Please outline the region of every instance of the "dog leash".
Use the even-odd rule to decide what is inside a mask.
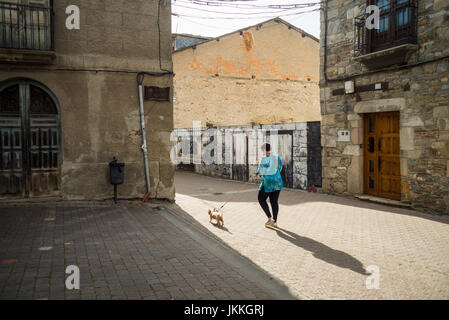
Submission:
[[[250,182],[248,181],[249,182],[244,182],[242,187],[237,191],[239,192],[237,192],[226,200],[226,202],[218,209],[220,210],[232,200],[236,197],[235,196],[239,194],[241,190],[243,190],[245,186],[249,185]]]
[[[250,183],[249,180],[248,182],[244,182],[243,186],[233,195],[218,209],[220,210],[232,200],[243,188],[244,187]],[[272,161],[273,159],[276,164],[277,168],[279,171],[280,173],[280,167],[276,159],[270,154]]]

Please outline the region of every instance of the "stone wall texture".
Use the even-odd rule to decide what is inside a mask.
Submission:
[[[449,210],[449,72],[449,2],[442,0],[423,0],[418,2],[418,45],[416,50],[411,53],[407,67],[395,68],[374,72],[361,63],[354,60],[354,18],[365,10],[366,1],[362,0],[328,0],[327,29],[327,76],[330,81],[326,81],[324,75],[324,45],[325,27],[324,12],[321,16],[321,80],[320,85],[321,97],[323,161],[323,189],[331,194],[353,195],[363,193],[363,126],[362,115],[366,112],[400,111],[400,145],[402,201],[424,211],[448,214]],[[389,82],[388,90],[380,90],[361,92],[354,94],[333,95],[333,90],[344,88],[344,78],[355,80],[356,87],[383,82]],[[351,130],[351,142],[337,142],[337,131],[341,129]]]
[[[174,113],[174,128],[185,128],[192,127],[192,121],[201,121],[202,125],[223,126],[320,121],[319,92],[319,42],[314,38],[299,30],[279,21],[272,20],[263,24],[216,38],[197,45],[177,51],[173,55],[174,70],[176,75],[174,79],[175,92]]]
[[[118,187],[119,197],[124,198],[142,197],[146,193],[138,96],[136,76],[138,72],[158,72],[162,69],[172,70],[171,49],[171,14],[170,1],[161,1],[159,20],[157,0],[72,0],[54,0],[55,22],[55,61],[47,65],[0,64],[0,82],[16,78],[30,79],[41,83],[54,93],[59,103],[61,120],[62,146],[60,162],[61,196],[66,199],[103,199],[112,197],[113,188],[109,183],[109,163],[114,155],[121,162],[125,162],[125,183]],[[148,144],[152,197],[174,200],[174,166],[170,160],[170,134],[173,129],[173,101],[163,102],[145,101],[144,105]],[[65,10],[68,5],[78,5],[81,13],[81,30],[69,30],[65,27],[66,15]],[[147,86],[172,87],[172,76],[155,77],[146,75],[143,85]],[[161,45],[158,50],[159,36]]]

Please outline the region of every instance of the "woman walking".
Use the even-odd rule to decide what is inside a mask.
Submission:
[[[277,227],[277,221],[279,209],[278,201],[281,189],[283,191],[283,182],[281,176],[282,164],[279,156],[271,152],[271,146],[269,143],[265,143],[262,148],[266,155],[261,159],[257,173],[258,175],[262,176],[262,181],[259,188],[258,199],[260,205],[267,216],[268,220],[265,225],[267,227]],[[270,199],[272,214],[267,203],[267,198]]]

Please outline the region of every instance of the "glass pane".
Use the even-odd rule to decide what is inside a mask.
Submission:
[[[47,152],[42,152],[42,164],[41,168],[49,168],[49,153]]]
[[[58,114],[57,108],[51,97],[44,91],[36,86],[30,85],[30,108],[31,114]]]
[[[375,177],[371,176],[369,178],[369,187],[370,189],[374,189],[375,185],[374,178]]]
[[[9,147],[10,147],[9,138],[9,131],[6,131],[6,129],[3,133],[3,146],[4,148]]]
[[[3,169],[8,170],[12,169],[11,153],[9,152],[4,152],[2,156],[3,156]]]
[[[377,6],[378,6],[380,11],[387,10],[389,9],[390,5],[390,0],[378,0],[377,2]]]
[[[53,146],[57,146],[58,144],[57,132],[54,130],[52,130],[51,133],[52,134],[52,138],[51,145]]]
[[[41,132],[42,136],[41,135],[42,139],[41,144],[43,146],[48,146],[48,131],[46,130],[42,130]]]
[[[17,147],[21,147],[21,145],[20,132],[16,131],[14,133],[14,146]]]
[[[39,157],[39,153],[37,152],[32,152],[32,156],[31,154],[32,160],[32,167],[33,169],[37,169],[40,168]]]
[[[369,160],[369,171],[370,173],[374,173],[374,160]]]
[[[388,31],[389,27],[389,16],[387,15],[383,16],[381,16],[379,20],[379,30],[378,28],[377,32],[380,33]]]
[[[409,0],[397,0],[397,3],[398,5],[409,2]]]
[[[20,86],[16,85],[2,91],[0,94],[0,113],[5,114],[12,114],[19,115],[20,113],[20,106],[19,99],[20,101],[19,92],[19,87]],[[2,29],[0,29],[0,31],[2,31]],[[1,19],[0,22],[1,24]]]
[[[38,139],[38,132],[35,130],[33,130],[31,134],[32,134],[32,146],[39,146]]]
[[[410,12],[409,7],[406,7],[397,11],[397,25],[400,26],[407,25],[410,21]]]
[[[58,153],[52,153],[52,167],[54,168],[58,168]]]
[[[22,170],[22,165],[21,152],[16,152],[15,154],[14,169],[20,170],[21,168]]]
[[[374,137],[370,137],[369,140],[369,151],[370,153],[374,153],[375,151],[375,141]]]
[[[374,131],[375,119],[373,118],[369,118],[369,133],[374,133]]]

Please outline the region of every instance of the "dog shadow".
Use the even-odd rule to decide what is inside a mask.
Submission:
[[[300,236],[290,231],[284,229],[278,228],[271,228],[276,231],[278,236],[290,242],[296,246],[304,249],[312,253],[314,257],[341,268],[349,269],[355,272],[359,273],[363,275],[370,275],[371,273],[367,272],[361,262],[352,256],[342,251],[336,250],[329,247],[319,242],[309,238]]]
[[[209,223],[217,229],[222,230],[231,234],[233,233],[231,232],[230,231],[230,230],[224,226],[219,226],[215,223],[211,222]]]

